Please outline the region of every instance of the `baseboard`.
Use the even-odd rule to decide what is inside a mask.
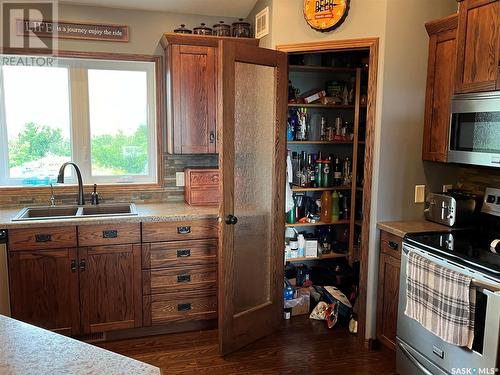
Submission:
[[[159,326],[145,327],[122,330],[112,331],[106,332],[105,341],[111,341],[142,337],[166,334],[208,330],[217,329],[217,322],[216,318],[211,320],[186,322],[182,323],[176,322]]]

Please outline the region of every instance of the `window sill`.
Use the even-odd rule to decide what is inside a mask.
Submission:
[[[155,184],[106,184],[98,185],[98,193],[105,193],[121,191],[125,192],[128,191],[156,191],[164,189],[164,185],[160,183]],[[0,193],[18,194],[50,194],[51,190],[50,186],[2,186],[0,189]],[[78,186],[75,184],[68,184],[64,185],[54,185],[54,194],[69,193],[75,193]],[[90,193],[93,189],[93,184],[84,184],[84,191]]]

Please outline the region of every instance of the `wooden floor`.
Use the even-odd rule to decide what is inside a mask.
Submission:
[[[218,355],[217,331],[208,331],[167,335],[102,343],[98,346],[159,367],[163,370],[163,374],[284,374],[395,374],[395,353],[385,349],[371,352],[359,346],[355,336],[348,333],[346,328],[335,328],[328,330],[325,322],[312,321],[305,317],[293,317],[282,330],[224,358]]]

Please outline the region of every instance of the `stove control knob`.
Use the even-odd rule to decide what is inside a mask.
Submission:
[[[448,214],[447,217],[447,219],[451,220],[452,218],[453,220],[453,215],[452,214]]]

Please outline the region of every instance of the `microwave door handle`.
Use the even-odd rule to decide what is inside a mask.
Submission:
[[[407,358],[425,375],[434,375],[418,361],[405,347],[404,344],[399,341],[397,341],[398,346]]]

